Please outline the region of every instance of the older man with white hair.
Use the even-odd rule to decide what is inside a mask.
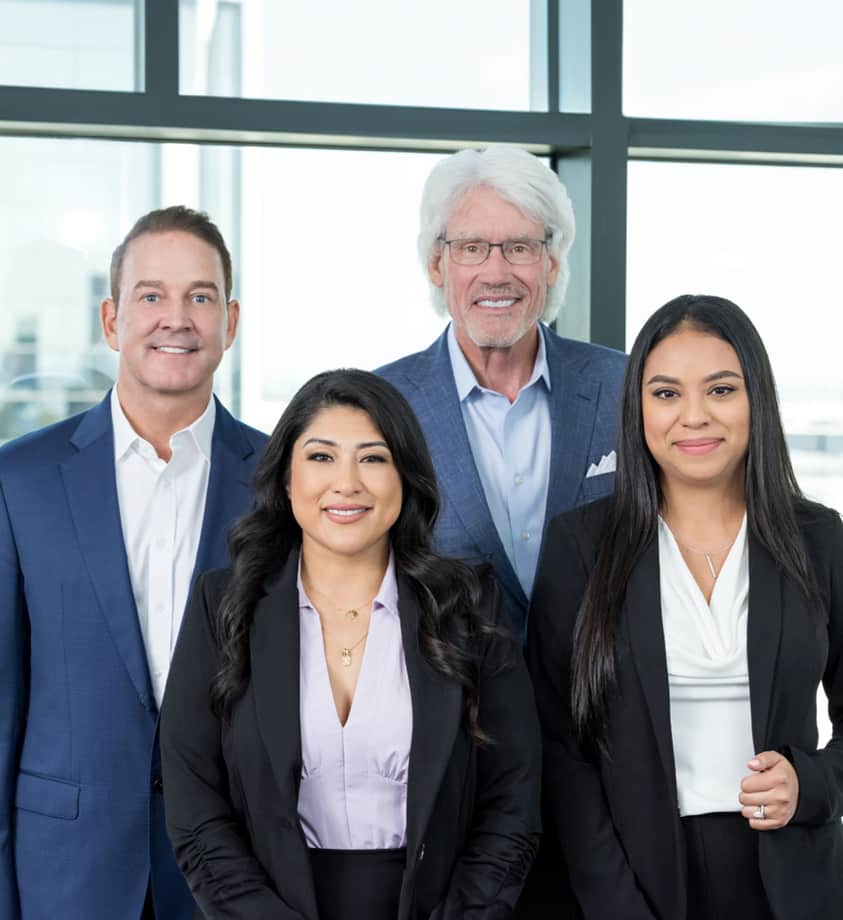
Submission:
[[[514,147],[492,146],[482,151],[464,150],[439,162],[426,182],[421,206],[420,255],[430,281],[434,305],[452,320],[442,336],[427,349],[381,368],[377,371],[399,388],[411,403],[424,429],[435,464],[444,501],[436,532],[437,549],[457,557],[490,561],[502,586],[513,626],[522,642],[526,634],[526,615],[546,523],[560,512],[606,495],[613,485],[616,407],[626,358],[621,353],[596,345],[561,338],[549,329],[562,304],[569,277],[568,252],[574,237],[574,215],[565,189],[553,172],[533,155]]]

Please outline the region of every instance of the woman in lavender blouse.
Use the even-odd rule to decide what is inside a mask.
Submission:
[[[519,652],[502,626],[496,586],[490,576],[431,551],[431,536],[439,505],[435,476],[421,430],[407,402],[388,382],[364,371],[344,370],[318,375],[300,389],[284,413],[256,469],[254,509],[231,532],[232,569],[203,575],[194,590],[173,661],[160,723],[167,826],[178,861],[204,917],[250,920],[409,920],[459,918],[493,919],[510,917],[538,840],[540,742],[531,688]]]

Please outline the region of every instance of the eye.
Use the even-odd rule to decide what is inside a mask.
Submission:
[[[652,395],[659,399],[666,400],[678,397],[678,392],[669,388],[661,388],[652,392]]]
[[[321,462],[331,462],[333,458],[331,455],[323,451],[315,451],[308,454],[306,458],[310,461]]]
[[[194,302],[198,304],[204,304],[210,302],[210,297],[206,294],[195,294],[193,297]]]
[[[710,390],[710,395],[719,396],[726,396],[736,391],[736,387],[726,384],[719,384]]]
[[[476,253],[478,250],[478,244],[475,242],[465,242],[459,247],[463,252],[470,253]]]
[[[160,299],[160,295],[156,293],[149,293],[141,296],[141,301],[147,303],[157,303]]]
[[[521,242],[513,242],[511,245],[511,250],[513,253],[522,254],[526,252],[530,251],[530,247],[526,244]]]
[[[361,457],[360,462],[363,463],[389,463],[389,458],[381,454],[368,454]]]

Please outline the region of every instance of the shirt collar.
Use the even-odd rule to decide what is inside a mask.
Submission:
[[[455,335],[453,323],[448,326],[447,337],[447,344],[458,395],[460,402],[464,402],[475,390],[489,392],[479,384],[473,371],[458,343]],[[547,360],[545,338],[539,323],[538,328],[539,345],[532,373],[528,381],[522,389],[528,388],[540,379],[544,380],[546,386],[549,392],[551,386],[549,370]]]
[[[190,425],[173,434],[169,440],[172,447],[175,440],[187,437],[191,439],[203,457],[210,462],[216,411],[215,401],[212,395],[203,413]],[[120,404],[116,384],[112,388],[110,404],[114,436],[115,460],[119,462],[135,445],[148,444],[132,427]]]
[[[398,615],[398,587],[393,553],[391,549],[388,564],[381,584],[372,604],[372,610],[378,609],[384,609],[396,616]],[[300,609],[308,608],[315,610],[315,606],[308,597],[301,578],[301,554],[299,554],[297,577],[297,585]]]

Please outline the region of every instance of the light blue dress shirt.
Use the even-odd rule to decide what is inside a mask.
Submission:
[[[450,358],[466,431],[491,515],[505,550],[527,597],[531,596],[541,544],[546,510],[550,461],[550,378],[543,335],[539,334],[539,347],[531,377],[511,404],[506,395],[481,387],[458,344],[451,324],[447,339]]]

